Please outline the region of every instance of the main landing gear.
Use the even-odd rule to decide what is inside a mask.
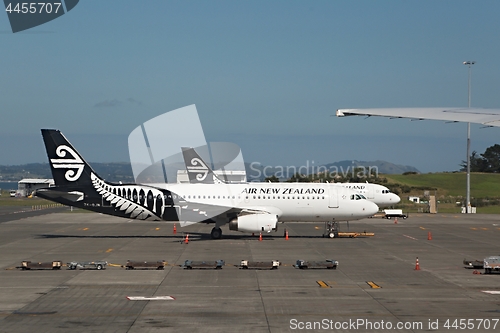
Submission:
[[[221,239],[222,237],[222,231],[220,227],[214,227],[211,231],[211,238],[214,239]]]

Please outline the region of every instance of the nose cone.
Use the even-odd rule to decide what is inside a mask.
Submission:
[[[390,193],[390,198],[391,204],[396,204],[400,202],[401,200],[399,196],[393,193]]]
[[[367,216],[372,216],[378,212],[379,208],[376,204],[372,202],[367,200],[366,203],[364,210]]]

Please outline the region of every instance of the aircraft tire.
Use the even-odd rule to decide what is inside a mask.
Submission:
[[[218,228],[214,227],[211,232],[211,238],[214,239],[218,239],[222,238],[222,232],[221,228]]]
[[[335,238],[335,233],[333,232],[331,232],[328,234],[329,238]]]

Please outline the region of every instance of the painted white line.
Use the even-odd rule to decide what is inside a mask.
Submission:
[[[484,293],[493,294],[500,294],[500,290],[495,290],[497,291],[483,291]]]
[[[403,234],[403,236],[414,240],[419,240],[415,238],[410,236],[406,235]]]
[[[171,296],[155,296],[151,297],[137,296],[127,296],[127,299],[133,301],[143,301],[162,300],[175,300],[175,298]]]

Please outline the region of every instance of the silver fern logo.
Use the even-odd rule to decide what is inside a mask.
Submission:
[[[127,192],[132,192],[134,191],[139,192],[142,188],[138,186],[131,185],[117,186],[107,184],[96,176],[94,173],[91,173],[91,179],[94,187],[98,193],[102,195],[103,199],[118,209],[122,211],[132,219],[147,220],[149,219],[154,220],[161,220],[161,214],[165,204],[164,200],[165,198],[163,193],[156,189],[148,189],[152,198],[161,198],[161,202],[157,203],[157,200],[152,200],[153,206],[149,209],[140,204],[141,198],[137,195],[130,198],[125,198]],[[134,198],[137,202],[130,200]]]
[[[58,159],[52,159],[50,160],[54,169],[69,169],[65,174],[66,180],[71,181],[75,181],[79,179],[83,171],[85,165],[83,161],[79,156],[73,149],[65,145],[61,145],[56,148],[56,155],[62,158]],[[67,154],[71,155],[70,158],[67,158]]]

